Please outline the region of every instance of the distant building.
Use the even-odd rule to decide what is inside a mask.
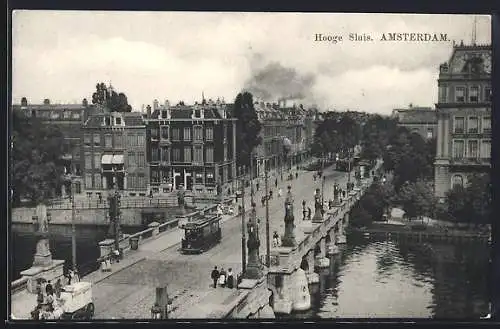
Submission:
[[[284,100],[277,103],[273,103],[255,102],[254,105],[258,118],[262,125],[260,135],[262,139],[261,145],[257,146],[255,150],[255,155],[256,165],[254,168],[256,176],[260,177],[264,176],[266,162],[269,169],[279,169],[282,165],[284,169],[291,165],[295,165],[300,163],[310,156],[309,150],[313,140],[315,125],[315,113],[310,110],[306,110],[301,106],[288,106]],[[286,137],[291,142],[291,149],[288,155],[288,163],[282,163],[284,153],[283,142]]]
[[[398,118],[398,126],[407,128],[410,131],[414,133],[418,133],[422,138],[427,139],[436,138],[437,120],[437,111],[429,107],[415,107],[411,106],[406,109],[393,109],[393,117]]]
[[[232,106],[218,99],[217,101],[203,100],[200,104],[186,105],[182,102],[172,107],[167,101],[162,106],[155,99],[152,112],[149,107],[144,120],[147,127],[147,142],[148,148],[147,157],[150,173],[148,188],[154,195],[167,193],[182,187],[193,192],[216,193],[218,184],[225,191],[229,186],[234,190],[237,173],[236,166],[236,119],[232,114]]]
[[[450,60],[440,66],[440,72],[438,82],[439,94],[436,106],[438,119],[437,140],[437,148],[435,162],[435,193],[437,197],[443,198],[446,192],[456,185],[466,185],[470,173],[490,172],[491,165],[491,45],[454,45]]]
[[[63,185],[55,191],[57,195],[64,197],[70,193],[72,179],[75,183],[75,193],[78,194],[82,192],[82,168],[81,145],[82,126],[85,121],[96,109],[93,105],[89,105],[85,98],[81,104],[51,104],[50,99],[45,99],[42,104],[30,104],[24,96],[20,104],[13,105],[13,110],[21,112],[28,118],[40,118],[44,124],[57,125],[61,130],[64,136],[64,143],[63,147],[64,153],[61,157],[64,161]]]
[[[103,108],[100,113],[92,114],[83,125],[83,143],[82,147],[84,179],[86,193],[90,196],[94,194],[101,195],[105,192],[116,187],[127,195],[145,195],[148,191],[149,173],[146,155],[147,150],[146,137],[146,126],[143,121],[142,114],[138,112],[111,112],[107,109]]]

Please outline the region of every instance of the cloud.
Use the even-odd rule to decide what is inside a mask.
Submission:
[[[24,95],[32,102],[40,102],[45,98],[67,102],[90,97],[97,81],[111,82],[116,89],[126,93],[131,104],[138,109],[143,104],[151,104],[153,99],[192,102],[200,99],[202,91],[210,98],[224,97],[229,102],[244,88],[252,90],[258,97],[267,99],[285,97],[302,98],[301,103],[340,108],[346,107],[367,111],[389,112],[394,107],[404,106],[410,103],[433,106],[437,86],[436,77],[438,66],[449,58],[452,48],[451,41],[442,43],[384,43],[379,41],[380,34],[390,32],[412,32],[447,33],[450,40],[470,40],[472,16],[456,15],[313,14],[285,13],[107,12],[16,11],[13,18],[13,101],[18,102]],[[487,43],[491,38],[489,17],[481,16],[478,20],[478,42]],[[313,41],[317,33],[342,36],[343,41],[336,44]],[[350,32],[370,36],[376,41],[370,42],[352,42],[348,40]]]

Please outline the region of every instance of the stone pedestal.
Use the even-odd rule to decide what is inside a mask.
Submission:
[[[324,257],[316,257],[315,262],[315,267],[320,268],[328,268],[330,264],[330,262],[328,258]]]
[[[100,257],[105,257],[111,254],[111,253],[114,248],[114,240],[112,239],[106,239],[104,240],[99,242],[100,252]]]
[[[339,244],[343,244],[347,243],[347,241],[346,236],[344,232],[340,232],[336,238],[336,243]]]
[[[161,225],[157,222],[153,222],[149,224],[148,223],[148,228],[152,228],[153,229],[152,232],[152,236],[154,237],[158,235],[159,233],[159,225]]]
[[[292,301],[293,299],[292,307],[293,311],[303,311],[311,309],[311,299],[309,290],[308,285],[308,280],[305,271],[299,268],[294,273],[292,276],[293,280]]]
[[[36,293],[37,279],[42,278],[48,281],[50,280],[54,284],[59,278],[63,280],[63,272],[64,260],[51,260],[51,263],[43,266],[34,266],[20,273],[22,277],[28,277],[27,288],[28,292],[32,293]]]
[[[315,284],[319,283],[319,274],[315,272],[310,272],[305,275],[307,275],[307,279],[309,284]]]
[[[339,253],[339,249],[337,245],[335,243],[331,242],[327,245],[327,254],[330,255],[335,255]]]

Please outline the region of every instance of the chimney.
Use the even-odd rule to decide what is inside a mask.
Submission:
[[[82,104],[85,108],[86,107],[88,106],[88,102],[86,98],[84,98],[82,102]]]
[[[50,100],[48,99],[44,99],[43,104],[46,105],[50,105]]]
[[[158,100],[155,99],[153,102],[153,110],[157,110],[159,108],[159,104]]]
[[[27,106],[28,104],[27,98],[26,97],[22,97],[21,102],[21,106]]]
[[[150,119],[151,117],[151,111],[152,113],[151,109],[151,106],[149,105],[148,104],[146,108],[147,116],[146,115],[147,119]]]

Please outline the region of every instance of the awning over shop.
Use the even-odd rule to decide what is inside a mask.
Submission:
[[[124,162],[124,160],[123,155],[113,155],[112,164],[123,164]]]
[[[101,164],[105,164],[107,165],[112,164],[113,155],[109,154],[105,154],[102,156],[101,163]]]

